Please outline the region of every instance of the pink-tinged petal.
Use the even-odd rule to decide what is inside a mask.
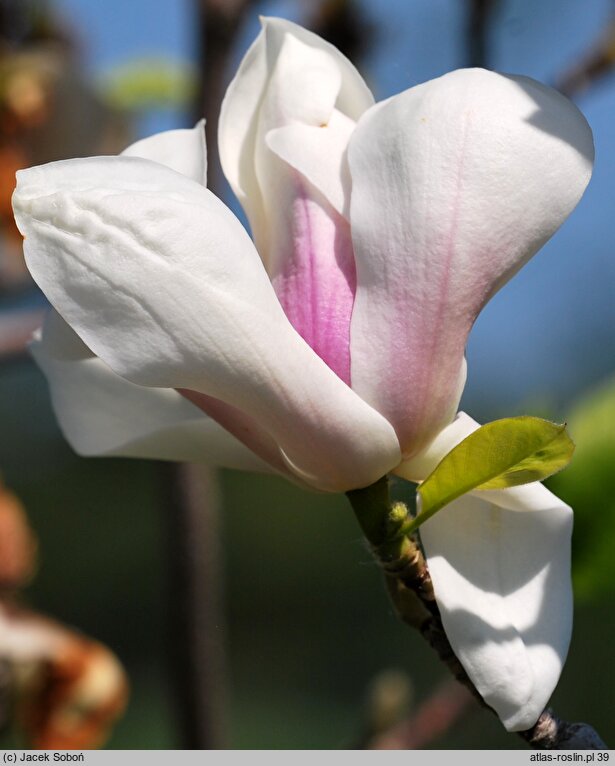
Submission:
[[[338,491],[370,484],[400,462],[399,444],[390,424],[351,390],[318,357],[293,329],[283,312],[256,251],[241,224],[223,204],[202,186],[161,165],[135,157],[75,159],[21,171],[13,202],[29,268],[48,298],[90,349],[117,373],[139,385],[195,390],[221,400],[245,412],[275,441],[286,464],[305,482],[320,489]]]
[[[346,148],[357,123],[335,109],[326,125],[321,125],[317,127],[295,123],[270,130],[266,135],[266,144],[274,153],[306,178],[328,201],[338,213],[347,218],[350,198],[350,176],[346,159]]]
[[[405,456],[417,453],[451,420],[462,389],[464,348],[469,331],[483,305],[553,234],[577,203],[590,178],[593,155],[591,131],[578,109],[557,92],[524,77],[509,77],[482,70],[461,70],[412,89],[373,107],[361,119],[350,142],[348,154],[352,182],[351,223],[357,270],[357,292],[351,327],[352,387],[394,424]]]
[[[174,390],[139,386],[119,376],[91,352],[74,332],[55,311],[51,310],[43,326],[30,345],[32,355],[48,379],[53,407],[64,435],[77,453],[83,455],[132,457],[201,462],[224,467],[267,472],[272,469],[217,423],[187,401]]]
[[[272,244],[278,266],[272,277],[272,284],[288,319],[297,331],[325,363],[345,382],[350,386],[350,323],[356,287],[356,274],[349,223],[321,197],[299,173],[290,173],[287,178],[291,202],[287,209],[281,209],[277,218],[276,238]]]
[[[464,412],[459,412],[451,423],[444,428],[431,440],[429,444],[411,458],[405,460],[395,469],[394,473],[412,482],[417,483],[425,480],[443,458],[459,443],[476,430],[479,426],[473,419]]]
[[[133,143],[122,152],[123,156],[139,157],[161,163],[203,185],[207,186],[207,158],[205,138],[205,120],[200,120],[193,129],[179,129],[158,133]]]
[[[473,492],[451,503],[422,525],[420,533],[445,631],[456,655],[484,699],[497,713],[509,731],[530,729],[545,708],[558,681],[568,650],[572,625],[572,594],[570,572],[571,509],[538,482],[509,489]],[[440,433],[428,448],[398,469],[397,473],[414,480],[424,479],[450,450],[477,428],[478,424],[461,412],[455,421]]]
[[[267,131],[292,123],[316,127],[328,123],[334,108],[354,121],[373,104],[373,97],[355,67],[333,46],[316,35],[289,21],[275,18],[263,18],[261,32],[246,54],[226,93],[222,106],[219,125],[219,145],[221,161],[225,175],[247,214],[257,241],[267,228],[263,205],[262,190],[257,176],[256,155]],[[285,70],[272,86],[271,79],[285,45]],[[277,113],[270,105],[276,104]]]
[[[303,138],[287,131],[289,122],[323,132],[325,144],[331,144],[331,150],[320,159],[324,171],[320,180],[330,178],[329,190],[337,185],[343,207],[341,168],[348,132],[342,120],[342,131],[328,128],[341,85],[341,74],[337,61],[325,50],[307,45],[296,36],[285,32],[281,41],[279,27],[268,25],[265,29],[267,51],[276,50],[276,55],[260,109],[255,156],[256,173],[262,196],[267,232],[254,230],[257,243],[277,295],[286,314],[297,331],[316,352],[346,383],[350,383],[350,322],[356,282],[354,260],[348,222],[331,205],[320,191],[286,160],[301,154]],[[282,158],[272,147],[277,144],[287,159]]]
[[[249,470],[272,471],[270,465],[260,459],[214,420],[192,405],[175,390],[139,386],[119,376],[91,352],[59,315],[52,309],[30,345],[32,355],[48,379],[53,407],[65,437],[78,454],[84,455],[133,457],[203,462],[213,465]],[[193,129],[166,131],[138,141],[125,149],[122,155],[154,160],[206,186],[206,154],[204,124],[202,119]]]
[[[264,20],[263,31],[246,56],[226,96],[221,115],[220,140],[223,167],[249,217],[255,241],[281,303],[293,326],[315,351],[345,382],[350,383],[349,330],[356,280],[347,216],[349,201],[349,174],[344,154],[357,117],[373,103],[371,95],[355,69],[338,51],[312,34],[286,21]]]
[[[246,447],[254,456],[258,456],[263,464],[269,466],[269,470],[275,469],[278,473],[298,483],[302,484],[289,468],[284,460],[274,439],[247,413],[225,402],[200,392],[187,389],[177,389],[178,393],[208,416],[208,420],[212,419],[236,440]]]

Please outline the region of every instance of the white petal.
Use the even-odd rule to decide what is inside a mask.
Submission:
[[[409,457],[426,445],[452,417],[462,390],[463,356],[468,333],[482,306],[552,235],[577,203],[590,177],[593,155],[592,134],[580,111],[560,94],[527,78],[504,76],[482,70],[460,70],[411,89],[371,108],[360,120],[349,144],[348,157],[352,181],[351,224],[357,269],[357,292],[351,327],[352,384],[355,390],[394,424],[405,455]]]
[[[567,654],[572,625],[572,594],[570,580],[570,540],[572,529],[572,511],[539,483],[506,490],[509,500],[496,505],[474,494],[456,500],[421,526],[421,537],[445,631],[455,653],[485,701],[495,710],[509,731],[525,730],[532,727],[546,706],[559,678]]]
[[[373,102],[373,97],[356,69],[336,48],[316,35],[289,21],[273,18],[263,18],[263,29],[244,57],[235,77],[229,86],[222,105],[219,128],[219,144],[222,166],[229,183],[248,214],[253,227],[258,228],[262,202],[255,164],[255,153],[259,128],[265,133],[269,130],[293,122],[317,127],[328,122],[334,107],[352,120],[356,120]],[[285,44],[289,54],[287,60],[292,72],[285,66],[277,85],[285,89],[283,93],[276,92],[276,87],[270,88],[270,78],[279,62],[280,53]],[[269,115],[273,121],[263,125],[262,107],[265,94],[269,103],[281,104],[285,115]],[[303,70],[302,82],[297,80],[293,73],[301,76]],[[320,60],[320,68],[313,66],[316,59]]]
[[[276,441],[285,460],[302,479],[318,488],[336,491],[369,484],[399,463],[399,444],[389,423],[348,388],[297,335],[286,319],[251,241],[229,210],[206,189],[162,166],[142,159],[121,157],[64,161],[20,172],[14,199],[16,219],[25,239],[24,247],[29,268],[46,295],[87,345],[119,374],[140,385],[198,390],[247,412]]]
[[[216,423],[174,390],[139,386],[119,376],[91,352],[59,315],[53,309],[30,346],[30,350],[49,381],[53,406],[64,435],[77,453],[84,455],[119,456],[203,462],[213,465],[249,470],[270,472],[271,468]]]
[[[435,469],[438,464],[454,447],[477,429],[480,425],[464,412],[459,412],[453,421],[439,432],[435,438],[420,452],[412,458],[405,460],[395,470],[396,474],[412,482],[421,482]]]
[[[248,216],[254,240],[282,306],[293,327],[338,376],[350,385],[350,322],[357,279],[348,220],[349,184],[346,149],[358,116],[374,102],[359,73],[334,47],[298,26],[280,19],[264,19],[262,32],[245,57],[226,95],[221,112],[219,141],[223,167]]]
[[[568,649],[572,625],[572,594],[570,576],[570,540],[572,529],[572,510],[538,482],[510,489],[475,492],[454,501],[421,526],[420,533],[445,630],[455,653],[485,701],[494,708],[508,731],[530,729],[545,708],[559,678]],[[400,467],[398,473],[414,480],[424,479],[452,448],[477,428],[478,424],[461,412],[457,419],[441,433],[423,453]]]
[[[350,197],[350,178],[346,158],[346,149],[356,123],[335,109],[328,123],[318,127],[300,124],[292,124],[270,130],[266,135],[266,145],[282,159],[301,173],[317,189],[325,196],[337,212],[347,217]]]
[[[43,331],[38,333],[30,347],[34,357],[48,378],[53,405],[62,430],[75,451],[83,455],[116,455],[147,458],[206,462],[210,464],[249,470],[271,471],[270,467],[189,402],[174,389],[156,389],[138,386],[117,375],[92,353],[53,309],[47,318]],[[138,141],[124,150],[123,155],[151,159],[206,185],[206,153],[204,123],[202,119],[193,129],[166,131]]]
[[[121,154],[125,156],[139,157],[161,163],[205,186],[207,185],[207,158],[205,138],[205,120],[200,120],[193,129],[181,129],[162,132],[136,142],[125,149]]]
[[[349,179],[345,153],[357,116],[373,102],[359,74],[340,53],[317,37],[286,21],[264,20],[263,31],[247,55],[225,97],[220,124],[220,142],[223,166],[247,213],[256,245],[283,309],[297,332],[344,382],[350,384],[350,323],[356,283],[355,267],[348,219]],[[259,91],[258,100],[247,89]]]

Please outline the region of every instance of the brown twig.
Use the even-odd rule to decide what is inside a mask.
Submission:
[[[551,709],[546,709],[541,715],[536,724],[529,730],[519,733],[519,736],[536,749],[576,749],[580,750],[595,749],[607,749],[606,745],[592,727],[584,723],[569,723],[557,717]]]
[[[388,591],[400,619],[418,630],[457,680],[485,707],[489,709],[458,660],[447,637],[436,602],[427,564],[417,541],[400,534],[408,513],[403,503],[390,503],[388,479],[384,478],[367,488],[347,493],[358,521],[371,547],[376,560],[383,570]],[[518,734],[533,747],[539,749],[608,749],[592,727],[582,723],[568,723],[558,718],[551,710],[546,709],[532,728]]]
[[[218,749],[225,746],[226,683],[225,626],[222,610],[223,596],[222,591],[218,520],[218,496],[215,472],[210,469],[188,465],[161,464],[161,474],[168,497],[170,558],[172,568],[170,588],[171,601],[171,646],[177,695],[177,712],[182,734],[182,746],[186,749]]]
[[[434,741],[443,734],[469,710],[473,697],[465,687],[452,680],[448,680],[441,685],[413,714],[406,719],[398,723],[369,742],[367,749],[386,750],[417,749],[423,748]]]
[[[499,0],[468,0],[467,41],[467,58],[469,67],[488,67],[489,61],[489,49],[488,42],[489,22]]]
[[[574,96],[585,91],[612,72],[615,67],[615,18],[613,18],[599,38],[593,42],[590,48],[583,56],[557,79],[556,86],[561,92],[570,97]]]
[[[4,657],[0,657],[0,735],[4,734],[9,728],[11,724],[13,701],[13,690],[15,685],[14,678],[14,671],[8,658]]]

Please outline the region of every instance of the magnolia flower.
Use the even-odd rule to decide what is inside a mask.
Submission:
[[[590,129],[577,109],[559,94],[531,80],[474,69],[454,72],[376,104],[358,72],[335,48],[295,24],[268,18],[229,88],[222,107],[219,142],[223,169],[248,217],[255,246],[233,214],[205,188],[203,126],[153,137],[131,147],[124,155],[58,162],[20,172],[14,203],[29,269],[55,308],[32,351],[50,379],[53,402],[67,437],[80,453],[206,460],[222,465],[272,471],[319,490],[339,491],[366,486],[392,470],[418,482],[476,424],[465,415],[455,416],[465,379],[464,349],[468,332],[484,304],[550,237],[576,205],[590,177],[593,153]],[[421,532],[444,625],[454,650],[476,686],[510,731],[529,728],[541,713],[559,676],[571,633],[571,597],[569,577],[570,509],[541,485],[462,497],[423,525]]]

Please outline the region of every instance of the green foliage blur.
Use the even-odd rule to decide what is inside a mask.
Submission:
[[[187,109],[195,95],[197,80],[196,74],[186,63],[172,61],[162,58],[144,58],[131,61],[113,68],[100,80],[98,87],[106,102],[118,109],[129,110],[149,109],[158,107],[165,108]]]
[[[566,471],[550,479],[549,487],[573,507],[575,512],[575,527],[573,540],[574,586],[576,598],[589,603],[598,603],[601,598],[612,597],[615,592],[615,378],[582,397],[570,411],[569,428],[572,437],[576,444],[574,459]]]

